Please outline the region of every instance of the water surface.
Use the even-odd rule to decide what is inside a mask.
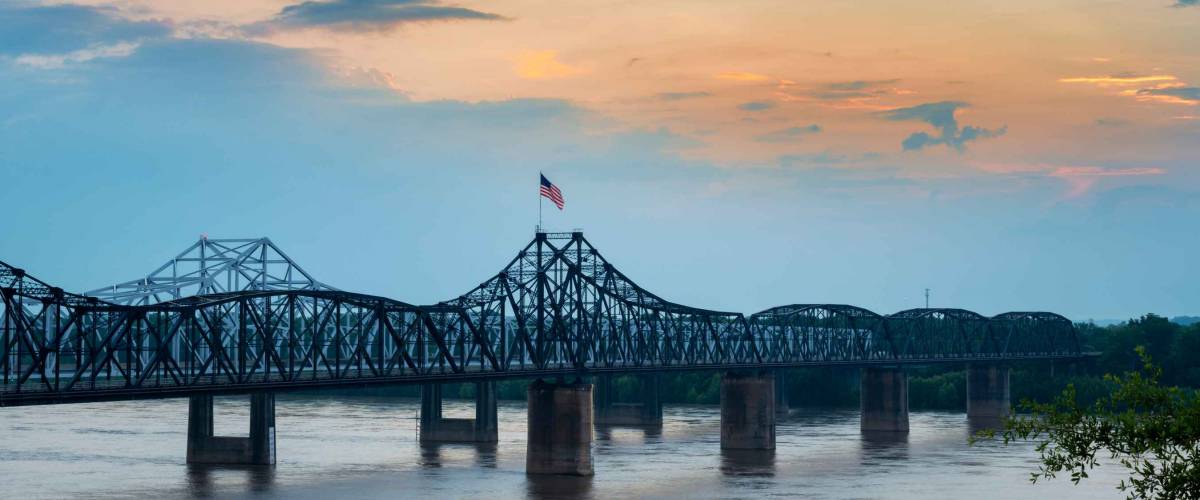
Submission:
[[[1064,478],[1031,486],[1027,478],[1037,461],[1030,445],[967,444],[969,426],[963,413],[913,412],[908,437],[861,435],[856,410],[797,410],[777,424],[777,451],[729,453],[719,449],[719,408],[714,406],[665,406],[662,429],[600,428],[595,432],[595,478],[531,477],[524,475],[525,409],[522,402],[501,402],[499,444],[421,446],[416,443],[416,418],[419,402],[411,399],[280,395],[277,400],[277,467],[194,467],[185,464],[187,404],[185,399],[28,407],[0,408],[0,484],[5,498],[205,498],[503,498],[863,498],[1045,498],[1068,499],[1123,498],[1114,488],[1122,471],[1119,467],[1102,468],[1077,487]],[[246,435],[249,408],[243,397],[217,399],[216,431],[220,435]],[[474,413],[470,402],[446,401],[445,415],[469,417]]]

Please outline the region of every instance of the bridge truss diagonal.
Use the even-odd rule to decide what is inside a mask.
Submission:
[[[743,369],[800,366],[918,364],[995,360],[1081,358],[1073,323],[1057,314],[1016,312],[987,317],[958,309],[916,309],[885,316],[849,305],[796,305],[776,307],[752,315],[695,308],[670,302],[640,287],[608,262],[579,232],[539,234],[501,271],[461,297],[423,307],[386,298],[328,289],[308,276],[270,286],[206,286],[207,271],[168,282],[152,282],[123,296],[103,298],[67,293],[0,262],[0,292],[3,316],[0,328],[0,406],[305,388],[386,383],[407,383],[645,371]],[[253,284],[287,275],[252,273],[239,268],[282,263],[226,257],[215,269],[232,269]],[[206,294],[185,295],[203,288]]]
[[[89,291],[84,294],[119,304],[144,305],[178,299],[189,296],[252,290],[334,290],[311,276],[268,238],[236,239],[210,239],[202,236],[198,241],[141,279],[127,281]]]

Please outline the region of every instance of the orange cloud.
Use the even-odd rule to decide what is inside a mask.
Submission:
[[[745,82],[759,82],[772,80],[772,78],[766,75],[746,72],[725,72],[715,75],[717,79]]]
[[[1134,85],[1152,82],[1176,81],[1177,77],[1170,75],[1145,75],[1123,74],[1093,77],[1079,77],[1061,78],[1057,81],[1061,83],[1086,83],[1095,84],[1100,86],[1117,85]]]
[[[588,73],[586,69],[566,64],[558,60],[557,50],[542,50],[540,51],[528,51],[519,55],[516,60],[516,71],[519,77],[527,79],[548,79],[572,77]]]

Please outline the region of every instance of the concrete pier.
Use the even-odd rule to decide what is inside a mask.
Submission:
[[[529,385],[527,394],[528,414],[527,420],[528,434],[526,470],[527,474],[557,474],[587,476],[594,475],[591,446],[593,438],[593,385],[580,382],[570,383],[548,383],[538,379]]]
[[[1009,415],[1010,411],[1010,371],[1007,366],[991,363],[981,363],[968,365],[967,384],[967,413],[969,418],[978,419],[1000,420]]]
[[[723,376],[720,389],[721,411],[721,449],[748,449],[771,450],[775,449],[776,425],[775,392],[775,375],[769,372],[755,373],[728,372]]]
[[[787,374],[786,370],[776,370],[775,377],[775,407],[777,415],[786,417],[790,412],[790,407],[788,393]]]
[[[865,432],[909,432],[909,412],[907,375],[899,368],[866,368],[861,371],[860,406],[861,410],[860,423],[861,430]]]
[[[637,391],[633,402],[618,402],[615,387],[616,375],[600,375],[596,377],[594,405],[595,425],[638,426],[662,426],[662,407],[660,393],[660,374],[648,374],[646,375],[637,375]]]
[[[419,439],[421,443],[458,442],[497,442],[498,438],[497,402],[494,382],[477,382],[475,386],[475,419],[457,418],[443,418],[442,413],[442,384],[426,384],[422,386],[422,404],[420,414],[420,428]]]
[[[195,464],[260,465],[274,465],[276,461],[275,446],[275,410],[273,392],[254,393],[250,397],[250,421],[248,437],[234,437],[214,436],[214,423],[213,396],[209,395],[191,396],[189,402],[187,452],[187,462]]]

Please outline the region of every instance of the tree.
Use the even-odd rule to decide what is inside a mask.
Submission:
[[[1107,452],[1112,460],[1126,468],[1130,476],[1117,486],[1131,499],[1200,499],[1200,398],[1195,391],[1159,385],[1162,369],[1153,364],[1145,348],[1139,346],[1135,350],[1142,361],[1142,369],[1118,376],[1105,375],[1113,390],[1088,407],[1077,403],[1075,387],[1070,385],[1050,403],[1023,402],[1021,406],[1025,411],[1006,420],[1003,431],[1004,444],[1016,441],[1034,441],[1041,460],[1039,470],[1031,474],[1031,481],[1054,478],[1059,473],[1069,473],[1074,484],[1088,477],[1088,472],[1099,464],[1097,455]],[[994,437],[993,433],[984,431],[982,438]]]

